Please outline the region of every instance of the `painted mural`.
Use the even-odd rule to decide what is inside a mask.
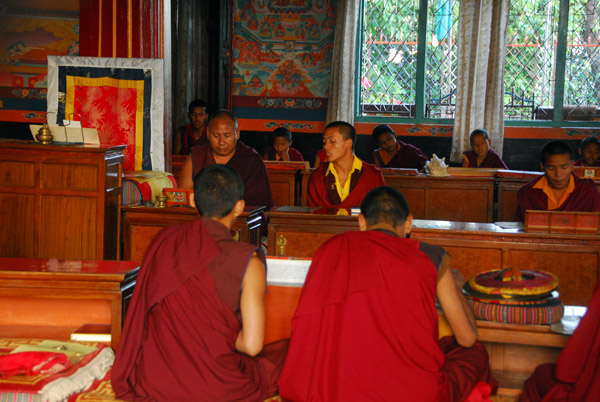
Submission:
[[[333,37],[335,25],[334,0],[235,0],[234,5],[233,69],[231,90],[234,112],[239,118],[247,121],[242,129],[270,131],[275,126],[285,126],[300,131],[316,131],[325,119],[328,95]]]
[[[31,123],[45,121],[47,86],[47,55],[79,55],[79,0],[64,0],[60,2],[24,0],[5,0],[0,15],[0,121],[27,122]]]

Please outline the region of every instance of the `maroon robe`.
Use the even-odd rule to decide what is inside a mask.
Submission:
[[[374,157],[378,159],[380,167],[391,168],[411,168],[422,169],[429,159],[420,149],[410,144],[397,140],[400,148],[393,158],[386,164],[384,164],[379,152],[380,152],[381,148],[376,149],[374,152]]]
[[[240,175],[244,184],[244,194],[243,198],[247,206],[264,206],[268,209],[272,208],[274,204],[269,180],[264,162],[261,156],[253,149],[238,141],[233,155],[226,165],[236,170]],[[216,164],[212,151],[209,144],[193,147],[191,151],[191,155],[193,167],[193,177],[205,167],[211,165]]]
[[[552,402],[600,401],[600,281],[596,287],[594,294],[586,312],[579,325],[558,357],[556,364],[546,364],[538,366],[534,373],[525,383],[524,389],[519,401],[524,402],[537,402],[541,401]]]
[[[296,149],[292,147],[288,147],[288,154],[291,162],[292,161],[304,161],[303,155]],[[273,146],[269,146],[266,150],[267,160],[277,161],[277,155]]]
[[[467,159],[469,163],[469,168],[492,168],[509,169],[505,163],[501,158],[500,155],[493,150],[489,148],[487,155],[479,166],[477,164],[477,154],[472,150],[464,152],[464,155]]]
[[[385,185],[384,179],[380,170],[376,167],[363,161],[361,170],[352,173],[350,184],[350,192],[346,198],[342,202],[335,186],[335,178],[332,173],[325,175],[329,166],[329,162],[324,162],[320,164],[318,168],[311,173],[307,187],[307,204],[310,206],[316,206],[326,208],[350,208],[360,206],[365,195],[372,189],[376,187]]]
[[[181,147],[180,155],[189,155],[190,151],[192,147],[197,145],[208,144],[207,129],[206,125],[201,135],[196,139],[193,134],[193,128],[191,124],[186,125],[188,126],[182,127],[178,130],[178,135],[180,135],[180,139]]]
[[[555,210],[559,211],[592,212],[600,212],[600,194],[597,189],[595,183],[589,179],[582,179],[574,175],[575,184],[575,188],[562,205]],[[526,210],[548,210],[548,198],[542,189],[533,188],[534,185],[545,176],[543,175],[521,187],[517,193],[517,199],[518,203],[515,220],[523,222],[525,217]]]
[[[213,220],[201,218],[189,223],[166,228],[155,237],[145,254],[127,317],[112,373],[112,385],[118,398],[130,400],[186,401],[199,400],[233,400],[256,401],[265,399],[269,386],[269,374],[259,358],[253,358],[235,351],[235,344],[241,324],[239,307],[242,281],[249,260],[256,249],[247,243],[235,242],[226,226]]]
[[[478,343],[470,349],[459,347],[452,338],[445,337],[438,343],[438,321],[435,303],[436,295],[437,269],[415,240],[396,237],[381,231],[349,232],[334,237],[320,247],[312,261],[292,323],[292,334],[286,362],[279,381],[280,395],[285,400],[359,401],[366,400],[397,401],[437,401],[464,400],[477,382],[489,380],[495,387],[495,382],[491,376],[485,348]]]
[[[576,166],[584,166],[584,160],[582,159],[578,159],[580,160],[576,160],[573,165]],[[600,167],[600,160],[599,158],[592,166],[593,167]]]

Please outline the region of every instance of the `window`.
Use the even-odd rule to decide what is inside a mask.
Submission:
[[[518,121],[528,121],[524,124],[558,125],[562,122],[600,120],[600,0],[512,0],[507,35],[504,100],[505,119],[518,126]],[[358,102],[359,116],[390,116],[414,120],[414,122],[453,118],[456,101],[457,46],[456,39],[460,0],[363,0],[361,33],[360,74],[360,95]]]
[[[555,0],[512,0],[508,32],[507,56],[505,70],[505,118],[509,120],[527,120],[576,121],[600,119],[598,108],[600,95],[600,68],[598,0],[563,1]]]
[[[442,0],[364,0],[363,5],[362,45],[361,51],[360,114],[364,116],[392,116],[404,118],[452,118],[454,113],[457,46],[455,42],[456,28],[458,17],[458,1]],[[426,54],[421,59],[418,54]],[[420,7],[427,8],[423,13]],[[419,39],[425,37],[425,42]]]

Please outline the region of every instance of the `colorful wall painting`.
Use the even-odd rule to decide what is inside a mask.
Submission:
[[[47,85],[47,55],[79,55],[79,0],[52,1],[12,0],[3,0],[2,5],[2,13],[0,13],[0,121],[39,123],[45,121]]]
[[[234,0],[232,80],[231,94],[234,112],[239,119],[243,130],[271,131],[278,126],[285,126],[295,131],[320,132],[325,123],[335,20],[335,0]]]

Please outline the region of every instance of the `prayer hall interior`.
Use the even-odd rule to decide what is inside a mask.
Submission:
[[[134,288],[138,266],[150,241],[162,228],[195,219],[198,212],[186,206],[185,191],[167,208],[158,206],[163,189],[175,187],[184,156],[171,154],[176,129],[189,124],[188,105],[194,99],[206,100],[210,112],[228,108],[238,119],[240,139],[263,156],[276,127],[287,127],[293,132],[293,146],[302,153],[307,164],[266,164],[275,206],[270,212],[259,206],[249,206],[231,229],[235,239],[263,246],[269,258],[311,258],[322,243],[336,234],[359,229],[356,215],[320,214],[306,203],[307,184],[327,121],[350,120],[356,129],[355,155],[371,164],[377,146],[371,134],[376,125],[388,123],[399,140],[417,146],[428,156],[445,157],[449,176],[435,177],[421,172],[382,168],[385,182],[405,194],[415,219],[412,238],[443,246],[465,279],[485,271],[514,267],[549,272],[558,277],[560,298],[565,306],[588,306],[600,274],[600,243],[598,214],[585,217],[596,222],[586,228],[573,213],[555,225],[550,214],[545,215],[546,224],[528,230],[514,222],[518,188],[540,175],[540,149],[550,140],[565,141],[576,155],[582,139],[599,134],[600,112],[586,102],[573,106],[558,96],[552,108],[520,105],[530,116],[520,122],[503,117],[507,95],[514,106],[518,96],[503,87],[494,55],[498,20],[494,13],[486,21],[469,22],[488,43],[485,54],[452,62],[462,71],[445,106],[453,109],[451,118],[427,113],[444,103],[424,99],[428,83],[424,64],[402,72],[416,82],[410,104],[392,100],[388,108],[376,108],[385,102],[357,100],[368,89],[357,65],[365,68],[356,40],[367,1],[341,0],[229,0],[207,1],[179,0],[74,0],[54,1],[6,0],[0,10],[0,306],[0,348],[4,354],[7,345],[31,339],[67,340],[85,324],[100,324],[98,331],[110,335],[107,345],[117,348],[124,318]],[[540,363],[554,361],[570,337],[545,325],[494,322],[478,319],[478,337],[486,347],[501,390],[493,401],[516,401],[524,381]],[[267,343],[287,337],[302,283],[287,287],[274,282],[267,287]],[[30,125],[79,120],[84,128],[97,128],[100,145],[34,143]],[[469,132],[480,127],[488,128],[491,143],[510,169],[461,169],[462,153],[470,149]],[[600,170],[580,171],[600,186]],[[456,1],[468,8],[478,9],[481,1]],[[461,35],[457,19],[450,22],[457,41]],[[564,313],[576,317],[582,310],[568,307]],[[261,227],[264,212],[269,220],[268,231]],[[414,52],[427,53],[414,39]],[[566,61],[574,52],[555,56]],[[394,55],[390,52],[386,62],[393,65]],[[429,29],[424,24],[415,33]],[[395,38],[395,44],[409,40]]]

